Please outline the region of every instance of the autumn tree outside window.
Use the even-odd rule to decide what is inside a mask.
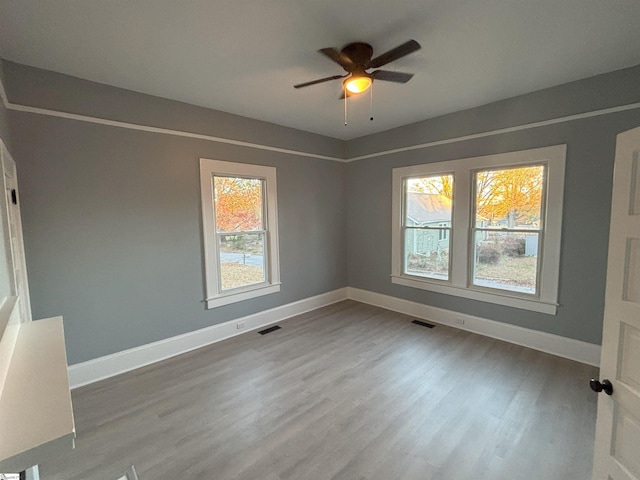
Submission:
[[[392,283],[550,314],[556,313],[558,291],[564,171],[566,145],[398,168],[393,170]]]
[[[211,308],[279,291],[278,239],[277,230],[276,173],[275,168],[271,167],[201,159],[200,164],[206,275],[207,307]]]

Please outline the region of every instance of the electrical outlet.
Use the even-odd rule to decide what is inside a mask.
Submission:
[[[458,317],[456,318],[455,319],[455,324],[460,325],[464,325],[465,323],[465,322],[464,318]]]
[[[236,326],[238,330],[246,328],[244,327],[246,326],[244,321],[243,321],[236,323]]]

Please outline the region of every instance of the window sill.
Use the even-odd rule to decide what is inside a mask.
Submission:
[[[270,284],[271,285],[262,286],[248,290],[226,294],[216,297],[206,299],[206,308],[210,309],[238,302],[261,296],[279,292],[280,290],[280,283]]]
[[[436,281],[432,282],[426,279],[418,279],[413,277],[392,275],[391,278],[392,283],[396,284],[435,292],[480,301],[547,314],[554,315],[557,313],[557,304],[549,301],[530,299],[481,291],[440,283]]]

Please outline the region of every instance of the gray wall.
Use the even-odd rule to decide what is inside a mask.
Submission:
[[[349,285],[417,302],[594,343],[601,343],[612,177],[616,134],[640,124],[640,109],[607,115],[439,146],[356,161],[349,164],[348,187],[348,239]],[[561,305],[556,316],[542,314],[420,290],[391,283],[391,189],[392,168],[397,167],[505,152],[565,143],[568,145],[563,222],[559,301]],[[352,141],[348,145],[348,155],[354,156],[516,125],[640,101],[640,68],[635,68],[578,82],[435,119]]]
[[[22,105],[39,107],[64,112],[122,121],[143,125],[214,136],[235,140],[335,157],[344,158],[345,145],[342,141],[290,128],[214,110],[121,89],[53,72],[18,64],[4,60],[6,90],[12,102]]]
[[[19,168],[24,230],[34,316],[64,315],[69,358],[72,364],[247,315],[349,285],[402,298],[599,344],[601,335],[613,158],[616,133],[640,124],[640,110],[624,112],[352,162],[348,164],[195,139],[132,130],[10,110],[12,151]],[[390,284],[391,232],[391,171],[394,167],[568,143],[559,315],[549,316]],[[350,158],[389,149],[640,101],[639,67],[605,75],[346,142],[145,95],[6,62],[4,66],[8,96],[15,103],[193,132],[325,155]],[[198,173],[198,157],[277,166],[282,283],[281,293],[205,311]]]
[[[469,135],[603,109],[640,102],[640,66],[629,68],[561,85],[463,111],[450,114],[353,140],[347,143],[346,150],[347,159],[391,149]]]
[[[327,292],[347,285],[345,188],[346,164],[206,141],[138,131],[21,112],[9,112],[21,190],[24,235],[34,318],[63,314],[70,365]],[[199,157],[276,166],[277,171],[282,292],[205,311],[202,257]],[[313,146],[330,151],[337,141],[315,137]],[[140,95],[139,104],[154,105],[157,99]],[[288,129],[293,142],[280,145],[286,147],[297,144],[296,130]],[[188,111],[190,106],[179,105],[174,109]],[[252,129],[253,121],[247,121],[246,130]],[[273,126],[277,136],[282,127]]]
[[[7,110],[4,105],[4,104],[0,99],[0,136],[9,150],[11,146],[9,130],[8,114]],[[3,84],[7,84],[4,81],[3,61],[4,60],[0,59],[0,81],[3,81]]]

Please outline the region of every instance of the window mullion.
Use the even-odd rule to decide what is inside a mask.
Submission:
[[[264,234],[268,231],[264,229],[260,230],[256,229],[258,230],[249,230],[227,231],[216,231],[216,236],[235,235],[258,234]]]
[[[416,226],[404,226],[401,228],[406,229],[417,230],[434,231],[438,231],[445,230],[449,231],[453,229],[450,227],[442,227]]]
[[[471,181],[469,173],[466,169],[457,169],[454,173],[454,179],[455,183],[453,204],[451,238],[451,277],[450,281],[453,286],[465,288],[468,284],[468,270],[469,258],[468,254],[469,240],[467,233],[471,215]]]
[[[542,228],[535,229],[531,229],[523,228],[520,229],[516,228],[496,228],[478,227],[472,226],[470,227],[477,231],[497,233],[542,233]]]

